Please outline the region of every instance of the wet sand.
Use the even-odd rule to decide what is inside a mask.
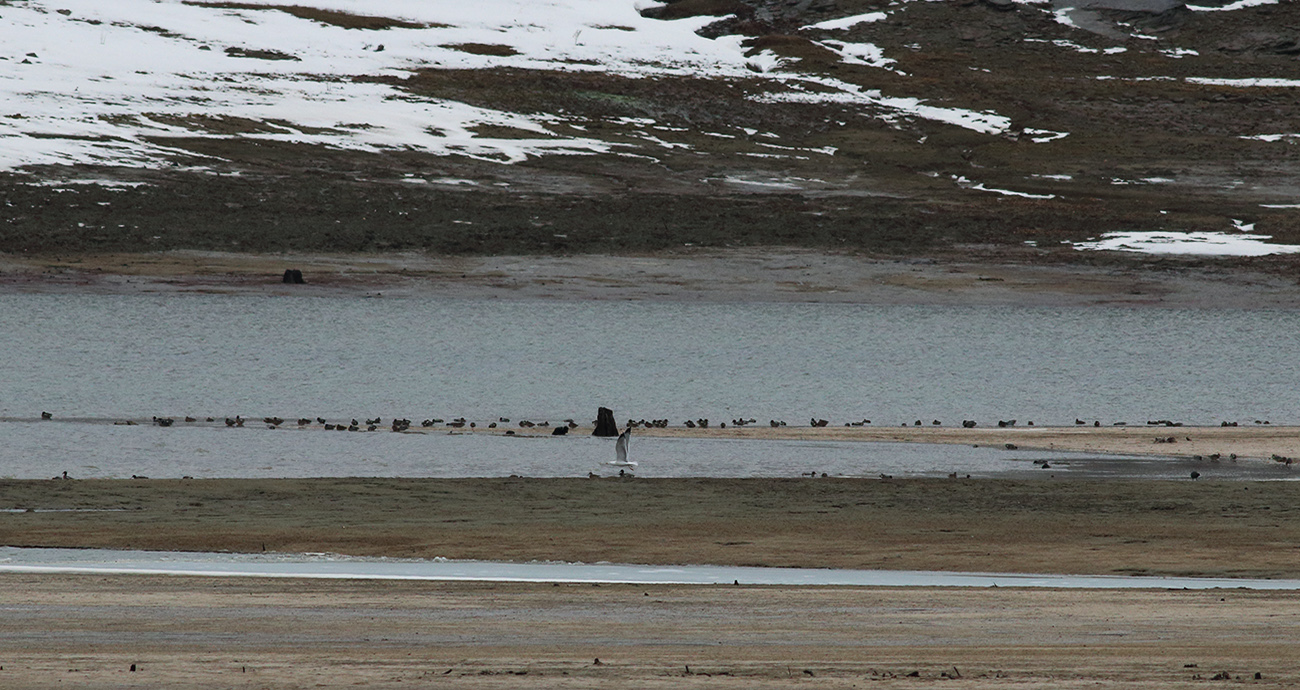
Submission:
[[[1015,445],[1020,448],[1079,452],[1211,458],[1226,463],[1234,453],[1240,459],[1259,459],[1276,462],[1274,456],[1291,459],[1300,477],[1300,438],[1300,427],[1266,424],[1230,427],[1139,425],[1093,427],[1093,420],[1073,427],[1022,426],[1000,427],[953,428],[951,420],[946,426],[934,426],[931,420],[922,420],[921,426],[830,426],[815,428],[800,420],[784,427],[772,428],[766,419],[745,427],[715,428],[719,420],[707,429],[692,429],[681,427],[635,429],[634,436],[693,437],[704,435],[721,438],[895,442],[991,446]]]
[[[1293,687],[1300,679],[1300,664],[1290,642],[1300,633],[1300,595],[1294,592],[1097,590],[804,588],[550,585],[6,574],[0,577],[0,683],[13,688],[82,687],[287,688],[361,686],[367,687],[590,688],[621,686],[656,688],[914,687],[945,681],[967,688],[1082,687],[1169,688],[1200,686],[1217,676],[1265,687]]]
[[[771,427],[769,420],[759,420],[753,425],[720,427],[721,420],[713,420],[708,428],[688,428],[675,422],[664,428],[637,426],[633,432],[633,437],[918,443],[1004,447],[1009,444],[1025,449],[1147,456],[1196,458],[1228,465],[1235,461],[1265,461],[1294,467],[1300,479],[1300,427],[1268,424],[1228,427],[1137,425],[1093,427],[1092,422],[1071,427],[1048,426],[980,427],[953,427],[954,421],[935,426],[932,420],[922,420],[922,425],[894,426],[849,426],[843,421],[833,422],[824,427],[812,427],[808,421],[790,420],[785,427]],[[551,427],[507,428],[503,426],[496,428],[457,428],[455,433],[534,435],[550,435]],[[448,433],[444,426],[413,428],[406,433]],[[592,427],[579,425],[571,433],[590,434]]]
[[[1001,249],[988,255],[973,251],[906,259],[783,247],[679,251],[617,256],[599,254],[465,257],[412,253],[321,254],[317,253],[255,254],[191,251],[50,255],[0,255],[0,292],[195,293],[278,295],[424,297],[455,299],[584,299],[767,302],[831,302],[877,304],[1061,306],[1104,305],[1176,308],[1294,308],[1300,305],[1300,284],[1281,276],[1241,265],[1225,271],[1221,265],[1188,258],[1100,257],[1073,251],[1049,260],[1036,251]],[[305,285],[284,285],[280,277],[289,267],[303,271]]]

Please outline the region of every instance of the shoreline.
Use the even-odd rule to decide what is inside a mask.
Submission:
[[[717,422],[706,428],[689,428],[676,422],[666,427],[633,426],[633,438],[931,444],[1002,448],[1050,452],[1072,452],[1159,458],[1195,459],[1215,463],[1266,461],[1295,467],[1300,478],[1300,425],[1262,423],[1249,426],[1139,425],[1010,426],[1004,427],[980,426],[969,428],[940,425],[854,426],[841,422],[821,427],[787,425],[774,427],[766,420],[747,426],[722,426]],[[387,423],[379,423],[373,432],[362,426],[355,433],[400,433],[415,435],[461,435],[514,436],[524,438],[548,437],[564,422],[543,422],[533,426],[517,426],[513,423],[488,428],[488,420],[479,420],[476,427],[463,426],[453,427],[444,422],[427,427],[416,424],[399,432],[392,432]],[[147,419],[95,418],[60,418],[52,419],[0,417],[0,423],[131,425],[146,426],[154,423]],[[314,420],[308,425],[298,426],[288,419],[276,430],[297,433],[325,432],[323,425]],[[210,421],[174,419],[175,428],[226,428],[224,420]],[[578,437],[591,436],[593,426],[578,423],[565,436]],[[266,425],[259,419],[247,420],[256,427],[241,431],[256,432]]]
[[[1263,460],[1290,465],[1300,462],[1300,426],[1270,423],[1249,426],[1131,425],[1095,427],[1091,424],[1068,426],[1022,426],[965,428],[930,424],[899,426],[851,426],[843,422],[820,427],[787,425],[773,428],[767,421],[741,427],[719,427],[716,422],[707,428],[689,428],[676,423],[664,428],[635,426],[632,438],[752,440],[759,441],[806,441],[964,445],[979,447],[1004,447],[1010,444],[1021,450],[1096,453],[1112,455],[1188,458],[1222,462]],[[479,420],[476,427],[451,427],[445,422],[428,427],[416,425],[399,432],[392,432],[386,422],[369,432],[364,425],[356,433],[400,433],[416,435],[441,434],[534,437],[549,437],[562,422],[546,422],[526,428],[511,423],[488,429],[488,420]],[[129,421],[117,418],[57,418],[49,421],[35,418],[3,418],[0,423],[79,424],[121,425]],[[296,426],[288,419],[279,430],[300,433],[325,432],[323,425],[313,420],[310,425]],[[224,420],[190,422],[175,419],[176,428],[226,427]],[[580,423],[565,434],[574,437],[590,436],[594,427]],[[149,419],[128,420],[138,426],[151,424]],[[248,419],[249,423],[264,426],[260,419]]]
[[[712,438],[846,441],[988,446],[1013,445],[1022,450],[1060,451],[1190,458],[1200,457],[1212,461],[1259,460],[1277,461],[1276,457],[1296,459],[1300,454],[1300,426],[1266,425],[1248,427],[1184,426],[1169,427],[1160,425],[1142,426],[1020,426],[1000,428],[960,428],[928,426],[879,426],[773,427],[766,425],[736,428],[689,429],[680,427],[636,429],[633,436],[687,438],[703,433]]]
[[[1300,307],[1300,284],[1272,272],[1212,260],[1153,256],[1043,258],[1039,253],[1005,249],[983,257],[979,251],[914,258],[886,257],[790,247],[762,247],[719,250],[696,249],[629,255],[441,256],[418,252],[379,254],[248,254],[200,251],[48,255],[0,255],[0,294],[209,294],[279,296],[539,300],[602,300],[708,302],[808,302],[885,305],[1065,307],[1112,306],[1139,308],[1286,309]],[[280,282],[285,269],[302,270],[305,284],[293,285]]]

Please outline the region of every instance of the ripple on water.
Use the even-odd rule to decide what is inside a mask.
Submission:
[[[793,424],[813,416],[838,422],[868,418],[883,426],[937,418],[953,426],[964,418],[991,424],[1000,418],[1068,426],[1076,417],[1134,423],[1163,418],[1201,424],[1260,419],[1299,422],[1300,338],[1282,337],[1300,331],[1300,312],[1136,309],[1101,307],[1043,308],[581,301],[519,302],[476,300],[313,298],[200,295],[13,295],[0,295],[0,379],[6,383],[0,416],[32,418],[47,409],[60,418],[227,417],[428,418],[591,420],[598,405],[612,407],[618,419],[786,419]]]

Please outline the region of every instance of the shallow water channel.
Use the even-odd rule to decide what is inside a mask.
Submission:
[[[726,585],[909,587],[1040,587],[1106,589],[1198,589],[1231,588],[1283,590],[1300,589],[1300,580],[967,573],[954,572],[771,568],[688,565],[674,566],[540,562],[518,563],[470,561],[361,558],[324,554],[229,554],[0,547],[0,572],[84,573],[413,580]]]

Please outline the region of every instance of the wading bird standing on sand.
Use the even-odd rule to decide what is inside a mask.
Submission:
[[[616,460],[606,463],[610,465],[623,468],[633,468],[637,467],[637,462],[627,460],[628,449],[630,441],[631,427],[629,426],[619,436],[616,442]]]

